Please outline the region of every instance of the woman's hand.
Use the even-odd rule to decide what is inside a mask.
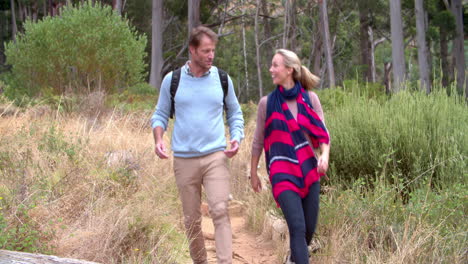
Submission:
[[[257,171],[251,171],[250,176],[250,182],[252,187],[255,192],[260,192],[262,188],[262,185],[257,173]]]
[[[322,155],[319,157],[318,164],[318,172],[321,173],[325,174],[327,171],[329,166],[328,161],[329,158],[328,155]]]

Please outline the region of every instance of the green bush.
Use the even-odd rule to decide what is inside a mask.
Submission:
[[[146,42],[146,36],[137,34],[134,28],[129,25],[128,21],[112,11],[111,7],[89,1],[76,7],[70,6],[64,7],[61,16],[47,17],[36,23],[28,20],[24,25],[24,33],[18,34],[16,42],[7,43],[6,48],[7,63],[12,65],[12,75],[10,81],[10,87],[5,92],[11,98],[20,98],[26,95],[31,97],[39,94],[48,89],[52,90],[56,94],[61,94],[65,92],[90,92],[96,89],[108,91],[121,87],[137,84],[143,79],[146,66],[144,62]]]
[[[397,263],[394,261],[404,259],[403,263],[462,263],[465,255],[467,238],[466,233],[467,228],[466,219],[467,192],[463,185],[455,184],[444,189],[436,191],[429,188],[417,188],[411,193],[409,201],[405,203],[401,198],[399,191],[392,186],[383,181],[384,177],[375,180],[373,190],[365,189],[365,182],[361,179],[357,180],[346,190],[339,187],[330,190],[321,196],[320,214],[318,230],[315,239],[325,245],[316,257],[329,254],[343,262],[356,263]]]
[[[38,231],[38,224],[32,220],[29,214],[29,210],[22,205],[18,206],[16,215],[8,221],[5,217],[2,211],[1,202],[0,205],[0,249],[30,252],[48,252],[47,246],[40,241],[42,237],[51,236],[51,233]]]
[[[466,182],[466,158],[468,154],[468,135],[466,131],[468,120],[466,113],[466,106],[459,97],[446,95],[445,91],[436,91],[428,95],[421,92],[401,92],[384,101],[371,99],[351,93],[345,94],[331,91],[332,94],[340,95],[341,105],[333,107],[328,102],[324,106],[324,110],[328,127],[331,135],[331,175],[339,182],[351,183],[361,177],[372,185],[372,179],[379,175],[387,175],[387,181],[396,184],[400,188],[429,184],[433,186],[438,184],[449,185],[455,182],[462,183]]]
[[[339,86],[334,89],[325,89],[316,91],[319,96],[321,104],[324,109],[333,109],[337,107],[341,107],[345,101],[345,97],[352,96],[356,96],[366,98],[375,101],[379,103],[383,103],[387,101],[389,97],[385,92],[385,88],[381,83],[360,82],[356,80],[343,80],[343,87]]]
[[[129,87],[121,92],[112,94],[106,98],[106,106],[110,108],[116,108],[121,110],[127,112],[142,110],[154,110],[155,105],[157,101],[157,91],[152,86],[144,82],[142,82],[135,85]]]

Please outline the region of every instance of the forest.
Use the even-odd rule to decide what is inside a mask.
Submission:
[[[269,70],[276,49],[285,48],[296,52],[305,66],[322,79],[315,91],[320,99],[332,139],[329,172],[322,184],[320,216],[310,261],[316,263],[467,263],[467,217],[468,209],[467,169],[468,145],[468,72],[466,63],[468,55],[468,2],[463,0],[102,0],[0,0],[0,250],[7,250],[49,254],[104,263],[191,263],[184,232],[181,207],[174,178],[172,159],[160,161],[154,154],[154,145],[149,121],[157,101],[161,82],[166,74],[182,66],[189,60],[188,37],[190,29],[198,25],[207,26],[219,35],[214,65],[226,71],[231,77],[245,119],[245,138],[237,155],[230,161],[232,196],[242,207],[239,241],[235,241],[236,263],[282,263],[288,249],[286,239],[272,242],[272,233],[265,228],[269,216],[283,219],[272,198],[264,162],[260,164],[259,172],[265,181],[265,190],[259,194],[252,192],[248,178],[250,156],[258,100],[275,89]],[[258,246],[255,252],[245,253],[243,245]],[[170,146],[172,121],[164,140]]]
[[[450,87],[454,84],[460,94],[466,94],[466,55],[465,42],[467,17],[466,4],[459,0],[396,1],[372,0],[346,1],[265,1],[177,1],[114,0],[100,2],[110,6],[129,22],[136,35],[144,35],[147,39],[144,49],[143,64],[138,67],[139,76],[129,84],[134,85],[140,82],[148,82],[157,89],[162,77],[168,72],[183,65],[188,59],[187,41],[188,29],[199,24],[207,25],[216,31],[220,37],[215,64],[228,72],[234,80],[240,102],[256,101],[273,89],[268,80],[268,70],[274,50],[281,47],[295,51],[311,71],[322,78],[321,88],[342,86],[349,80],[372,84],[389,93],[405,89],[422,89],[429,93],[433,86]],[[62,7],[85,2],[75,1],[4,0],[1,5],[0,58],[1,72],[8,75],[14,62],[8,63],[5,52],[7,42],[16,40],[16,35],[24,33],[28,22],[34,23],[46,17],[58,16]],[[87,76],[87,82],[96,83],[97,76]],[[104,89],[114,90],[117,85],[113,84]],[[85,69],[73,68],[80,75]],[[116,43],[104,43],[107,47]],[[53,87],[59,91],[64,88]],[[79,79],[84,76],[72,76]],[[125,85],[121,85],[120,89],[125,89]]]

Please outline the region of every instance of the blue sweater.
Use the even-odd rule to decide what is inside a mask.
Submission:
[[[187,70],[188,66],[187,64],[181,68],[181,77],[175,98],[175,117],[174,126],[171,143],[174,156],[186,158],[203,156],[218,151],[224,150],[226,146],[225,130],[223,116],[223,91],[219,77],[217,68],[212,66],[209,72],[201,77],[196,77],[189,75]],[[227,110],[227,120],[229,127],[231,140],[236,140],[240,143],[244,136],[244,122],[241,109],[234,91],[232,80],[228,77],[229,88],[226,98]],[[171,103],[170,86],[172,75],[172,71],[164,77],[161,86],[160,93],[156,109],[151,119],[152,128],[161,127],[165,130],[167,129]]]

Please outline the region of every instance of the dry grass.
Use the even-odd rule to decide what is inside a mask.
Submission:
[[[172,159],[162,160],[156,159],[153,150],[153,141],[148,122],[151,112],[143,111],[124,114],[114,111],[101,112],[98,118],[86,113],[62,114],[43,105],[25,110],[5,107],[9,113],[0,116],[0,206],[9,226],[25,227],[36,230],[37,244],[45,245],[36,250],[61,255],[106,263],[188,263],[187,242],[183,233],[180,204],[173,175]],[[415,217],[400,204],[392,202],[392,197],[376,198],[370,195],[365,199],[359,195],[359,190],[344,191],[332,189],[322,195],[322,205],[316,241],[322,247],[311,257],[312,263],[467,263],[467,243],[466,223],[455,232],[440,232],[444,222],[432,223]],[[265,213],[275,207],[269,188],[260,194],[252,194],[248,178],[250,162],[250,147],[255,127],[254,118],[248,118],[244,141],[237,156],[231,160],[232,184],[232,193],[235,199],[244,201],[248,206],[246,213],[251,232],[261,234]],[[283,245],[278,245],[279,258],[285,254]],[[259,173],[265,177],[264,163],[262,158]],[[24,241],[17,237],[16,242],[24,246]],[[165,138],[169,147],[170,130]],[[459,210],[467,211],[464,204]],[[26,217],[21,211],[26,207]]]
[[[25,225],[17,216],[19,208],[25,207],[30,218],[28,225],[39,230],[38,238],[40,242],[48,245],[47,250],[58,255],[79,258],[106,263],[178,263],[187,257],[185,250],[187,244],[181,229],[179,203],[173,177],[172,160],[155,160],[151,131],[148,127],[149,111],[123,115],[117,112],[111,112],[94,119],[87,115],[68,114],[63,115],[51,109],[30,108],[22,113],[18,111],[0,119],[2,166],[0,181],[0,192],[4,205],[2,211],[10,224]],[[107,158],[113,153],[114,159]],[[24,241],[15,242],[25,245]]]

